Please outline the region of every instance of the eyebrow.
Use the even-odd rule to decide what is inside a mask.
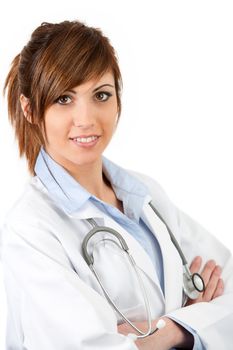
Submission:
[[[110,84],[105,84],[101,85],[93,90],[93,92],[95,92],[101,88],[105,86],[109,86],[110,87],[115,88],[115,86]]]
[[[95,92],[101,88],[106,87],[104,86],[108,86],[114,88],[115,88],[115,86],[110,84],[104,84],[102,85],[101,85],[94,89],[93,92]],[[72,90],[68,90],[68,92],[70,92],[74,94],[76,94],[76,91]]]

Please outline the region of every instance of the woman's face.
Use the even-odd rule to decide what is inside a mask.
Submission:
[[[118,110],[117,99],[113,74],[107,71],[101,78],[88,81],[76,87],[69,91],[65,91],[45,112],[45,127],[47,139],[45,145],[45,149],[53,159],[69,171],[74,171],[77,166],[85,166],[99,161],[103,152],[111,139],[117,124],[118,114]]]

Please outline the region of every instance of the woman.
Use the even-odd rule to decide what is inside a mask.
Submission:
[[[233,301],[232,259],[229,251],[172,204],[157,183],[146,176],[125,170],[102,156],[117,126],[121,110],[121,76],[114,50],[105,36],[97,29],[88,27],[82,23],[65,21],[57,24],[44,23],[33,32],[29,42],[14,60],[4,88],[8,90],[9,118],[15,130],[21,156],[25,154],[32,177],[24,193],[7,216],[3,236],[3,263],[5,271],[9,312],[7,338],[7,349],[85,349],[168,349],[175,347],[190,349],[209,349],[230,348]],[[191,272],[200,271],[207,288],[194,299],[185,300],[182,287],[182,262],[176,248],[171,241],[167,228],[160,219],[160,214],[173,232],[191,266]],[[111,299],[125,316],[146,333],[148,329],[145,301],[147,297],[152,319],[152,331],[161,316],[166,322],[165,327],[148,336],[137,339],[128,333],[136,333],[120,314],[114,311],[94,273],[99,276]],[[88,266],[82,244],[87,234],[97,224],[118,231],[125,240],[137,265],[136,273],[120,249],[119,242],[112,233],[102,231],[91,238],[86,244],[87,253],[94,262],[95,272]],[[153,212],[151,200],[157,213]]]

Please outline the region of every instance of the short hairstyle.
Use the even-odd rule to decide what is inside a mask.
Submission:
[[[117,101],[118,105],[118,113],[120,116],[121,108],[121,96],[122,79],[115,51],[107,37],[103,35],[102,31],[97,28],[90,27],[78,21],[65,21],[60,23],[50,23],[44,22],[33,32],[29,41],[22,51],[14,59],[10,70],[7,76],[4,87],[4,94],[7,89],[8,112],[10,121],[15,131],[16,138],[18,142],[20,156],[26,155],[29,171],[34,175],[34,168],[37,156],[44,141],[43,132],[45,128],[44,121],[44,115],[47,108],[65,91],[69,90],[93,78],[98,78],[111,69],[114,77]],[[20,99],[21,93],[29,100],[30,122],[25,117],[21,108]]]

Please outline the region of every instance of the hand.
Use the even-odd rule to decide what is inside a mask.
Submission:
[[[220,277],[222,271],[220,266],[216,265],[216,262],[213,260],[209,260],[205,265],[202,270],[201,275],[205,283],[205,287],[206,287],[204,292],[200,294],[198,298],[194,300],[190,299],[186,302],[185,306],[191,305],[200,302],[208,302],[222,295],[224,290],[224,285],[223,281]],[[192,261],[190,268],[191,273],[197,272],[200,270],[202,262],[202,258],[198,256]]]
[[[166,326],[162,329],[158,330],[157,332],[152,335],[145,338],[138,339],[135,343],[139,350],[168,350],[174,347],[177,347],[185,349],[193,349],[193,336],[187,331],[182,327],[172,320],[166,317],[162,317],[166,322]],[[118,332],[122,334],[127,335],[134,332],[131,326],[129,326],[126,322],[118,326]],[[133,323],[139,328],[145,331],[147,330],[147,321],[137,322]],[[152,329],[154,329],[156,324],[158,320],[152,321]]]
[[[178,347],[181,349],[193,349],[193,336],[181,326],[167,317],[163,317],[166,321],[166,326],[151,336],[145,338],[139,339],[135,342],[139,350],[168,350],[174,347]],[[220,278],[221,274],[221,268],[216,264],[214,260],[208,260],[201,273],[201,275],[205,283],[206,288],[204,292],[200,293],[199,297],[195,300],[188,299],[186,306],[200,302],[208,302],[223,294],[224,288],[223,280]],[[199,271],[201,267],[202,261],[201,257],[196,257],[193,261],[190,267],[190,271],[193,273]],[[132,328],[126,323],[124,323],[118,326],[118,332],[125,335],[133,332]],[[136,326],[144,331],[147,331],[147,321],[142,322],[135,322]],[[154,328],[158,320],[152,321],[152,328]]]

